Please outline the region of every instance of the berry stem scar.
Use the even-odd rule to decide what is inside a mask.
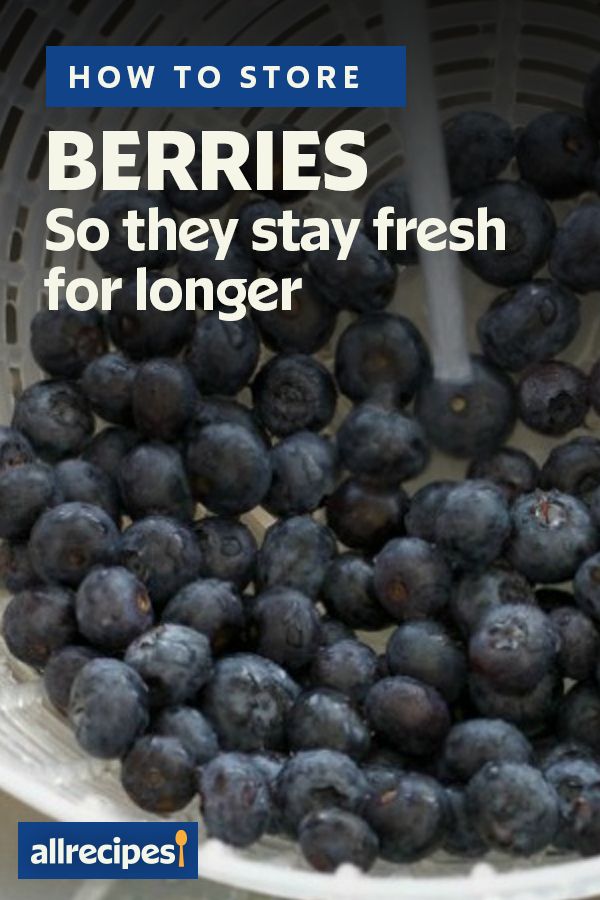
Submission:
[[[409,93],[406,109],[400,112],[412,206],[418,221],[437,216],[448,224],[452,218],[450,192],[436,98],[425,0],[417,0],[413,3],[399,3],[395,0],[384,0],[384,16],[389,44],[405,44],[409,49],[407,56],[407,82]],[[459,259],[456,254],[447,249],[432,253],[420,249],[419,253],[425,284],[435,377],[439,380],[466,384],[471,380],[472,374],[467,342],[465,317]]]

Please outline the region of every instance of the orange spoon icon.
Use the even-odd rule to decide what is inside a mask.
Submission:
[[[184,852],[183,848],[187,843],[188,837],[186,831],[180,828],[176,833],[175,837],[175,841],[179,848],[179,852],[178,867],[184,867]]]

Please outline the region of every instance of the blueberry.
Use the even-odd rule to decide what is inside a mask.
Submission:
[[[25,590],[13,596],[4,611],[2,623],[2,633],[10,652],[18,659],[30,666],[39,669],[45,665],[53,652],[69,644],[73,643],[77,636],[77,628],[74,611],[73,596],[70,591],[54,586],[42,586]]]
[[[566,494],[572,494],[582,499],[589,500],[594,492],[600,485],[600,440],[590,435],[584,435],[557,446],[551,450],[541,470],[540,485],[545,491],[554,488]]]
[[[134,431],[119,427],[108,427],[96,433],[83,450],[82,459],[96,466],[112,478],[118,470],[122,460],[130,450],[140,442],[140,437]]]
[[[353,475],[365,477],[382,484],[394,484],[416,477],[425,469],[429,461],[429,450],[422,428],[416,420],[398,411],[369,402],[365,402],[353,408],[343,421],[337,434],[338,447],[341,461]]]
[[[77,384],[67,381],[55,381],[49,380],[36,383],[25,389],[15,403],[12,425],[21,432],[31,443],[38,454],[47,461],[54,462],[79,453],[93,433],[94,421],[86,399]]]
[[[80,633],[92,644],[109,653],[124,651],[128,644],[153,625],[154,618],[150,599],[144,585],[128,570],[121,567],[104,568],[96,567],[86,576],[78,588],[75,604],[76,617]]]
[[[55,472],[52,468],[42,463],[33,462],[6,469],[0,476],[0,538],[8,539],[26,538],[40,515],[62,501],[62,495]]]
[[[393,676],[384,678],[372,687],[367,695],[365,703],[365,711],[371,726],[377,735],[393,747],[414,756],[427,756],[439,749],[449,730],[451,723],[448,707],[441,695],[432,687],[407,676]]]
[[[600,136],[600,65],[594,68],[588,76],[585,87],[584,94],[584,105],[586,116],[591,126],[598,136]]]
[[[378,761],[372,762],[370,755],[365,763],[361,766],[361,770],[368,782],[370,794],[382,794],[389,790],[394,790],[397,786],[401,778],[405,774],[403,766]]]
[[[283,437],[302,430],[320,431],[331,422],[335,411],[336,397],[335,385],[331,376],[322,364],[313,358],[302,354],[280,354],[271,358],[259,371],[252,385],[252,389],[256,413],[263,424],[274,436]]]
[[[53,652],[50,656],[44,669],[43,681],[46,694],[52,704],[61,714],[66,715],[68,710],[70,693],[73,682],[79,671],[91,660],[99,656],[99,652],[91,647],[73,644],[67,644]]]
[[[35,462],[35,453],[28,439],[22,434],[14,428],[5,426],[0,426],[0,475],[11,469],[27,463]]]
[[[360,313],[380,312],[391,302],[396,282],[396,272],[393,265],[364,232],[358,231],[345,260],[338,259],[340,244],[338,239],[331,231],[328,249],[319,249],[310,253],[308,260],[309,272],[321,297],[336,310],[345,309]]]
[[[337,551],[335,539],[330,530],[307,516],[297,516],[280,520],[268,528],[258,554],[257,567],[257,582],[260,589],[276,586],[286,586],[302,592],[309,597],[315,597],[322,585],[327,567]]]
[[[201,187],[203,166],[202,161],[202,130],[190,129],[188,133],[193,139],[195,144],[195,155],[186,168],[197,189],[191,190],[180,188],[169,171],[165,173],[164,187],[167,198],[173,208],[193,216],[202,216],[207,213],[211,213],[219,209],[229,201],[233,194],[233,189],[224,171],[219,171],[216,189],[205,189]],[[173,145],[167,145],[165,156],[171,158],[177,154],[177,147]]]
[[[500,563],[481,572],[467,572],[455,583],[450,600],[450,611],[453,620],[466,638],[475,631],[484,615],[490,610],[505,604],[536,604],[536,598],[531,585],[524,576],[507,565]]]
[[[579,608],[596,622],[600,622],[600,552],[584,560],[577,570],[573,579],[574,599]]]
[[[267,310],[254,313],[254,319],[264,344],[275,352],[308,354],[316,352],[326,346],[333,334],[337,318],[337,311],[323,299],[316,289],[313,279],[302,271],[302,288],[294,290],[289,300],[290,309],[283,309],[279,302],[274,310]],[[301,275],[300,271],[291,274]]]
[[[467,218],[477,222],[479,209],[486,208],[488,219],[499,218],[505,222],[505,250],[495,249],[495,238],[492,234],[488,249],[479,249],[476,242],[473,248],[463,254],[465,261],[483,280],[495,285],[510,287],[530,279],[548,258],[556,228],[552,210],[533,188],[521,182],[497,181],[467,194],[456,207],[455,214],[458,218]]]
[[[553,360],[537,364],[526,371],[518,386],[518,404],[519,416],[528,427],[537,432],[554,436],[563,435],[584,424],[589,409],[588,386],[587,378],[583,372],[569,363]]]
[[[502,490],[508,502],[512,503],[517,496],[534,491],[538,484],[540,475],[539,467],[533,458],[520,448],[504,447],[488,456],[473,460],[469,465],[466,478],[491,482]]]
[[[134,363],[118,353],[107,353],[88,363],[82,375],[81,385],[94,413],[106,421],[118,425],[129,426],[133,423],[132,403],[133,382],[137,369]]]
[[[430,618],[440,612],[447,604],[450,594],[452,578],[451,573],[442,555],[436,547],[418,538],[398,538],[388,543],[375,559],[374,580],[376,596],[383,607],[395,621],[401,622],[410,619]]]
[[[286,586],[274,586],[257,595],[251,605],[248,614],[248,630],[250,640],[259,654],[292,671],[301,669],[310,663],[318,650],[320,622],[317,611],[311,599],[293,588]]]
[[[415,406],[415,415],[422,425],[428,438],[438,449],[453,456],[472,458],[486,456],[497,450],[507,440],[513,429],[516,418],[516,403],[514,385],[505,373],[477,356],[472,358],[472,380],[465,382],[443,381],[432,378],[424,382],[417,395]]]
[[[253,654],[233,654],[216,661],[212,678],[203,691],[201,708],[215,729],[221,746],[225,749],[249,752],[284,749],[286,740],[285,731],[288,716],[300,689],[285,670],[273,662]]]
[[[362,703],[368,691],[378,679],[378,665],[376,653],[367,645],[355,639],[345,639],[328,646],[321,646],[314,657],[310,672],[311,685],[329,688],[344,694],[357,705]]]
[[[111,565],[118,557],[120,545],[120,535],[112,519],[100,508],[87,503],[73,502],[59,505],[45,512],[38,520],[31,533],[30,550],[33,568],[42,580],[64,584],[71,587],[77,587],[91,567],[97,565]]]
[[[189,279],[207,279],[215,289],[224,281],[231,279],[240,279],[250,283],[257,277],[257,267],[238,239],[234,238],[231,242],[225,254],[223,259],[217,259],[219,249],[217,241],[212,233],[205,239],[206,247],[192,250],[184,249],[180,252],[179,261],[179,275],[182,280]],[[202,307],[202,292],[197,292],[196,297],[196,305]],[[220,307],[222,312],[227,304],[216,302],[215,308]],[[228,307],[227,312],[232,312]]]
[[[600,202],[590,202],[577,207],[564,220],[558,230],[552,248],[549,265],[552,276],[575,291],[582,293],[587,293],[600,288],[600,266],[598,250],[600,243]]]
[[[458,113],[443,124],[443,135],[448,171],[453,194],[462,195],[478,189],[497,178],[507,166],[515,152],[515,139],[510,124],[493,112],[475,110]]]
[[[241,424],[223,424],[206,425],[190,438],[185,449],[185,462],[193,496],[212,512],[222,515],[237,515],[250,510],[259,505],[267,493],[272,480],[272,465],[269,453],[260,435]]]
[[[137,430],[146,437],[157,440],[170,441],[177,439],[192,413],[197,398],[196,389],[192,378],[185,366],[174,360],[157,358],[140,364],[133,381],[132,402],[133,415]]]
[[[451,565],[460,570],[484,569],[499,557],[511,532],[511,519],[506,500],[501,490],[492,483],[484,481],[464,481],[449,492],[437,517],[435,533],[437,545]]]
[[[577,742],[589,747],[595,754],[600,754],[600,694],[595,684],[591,681],[585,681],[574,684],[562,700],[558,713],[558,734],[564,739]]]
[[[181,455],[175,447],[158,441],[152,441],[136,446],[122,461],[118,471],[119,487],[124,510],[133,520],[152,515],[163,515],[187,521],[192,520],[196,504],[191,493]]]
[[[203,578],[212,578],[232,582],[239,590],[243,590],[254,577],[258,549],[256,539],[247,526],[237,520],[211,515],[194,524],[194,529],[202,554],[202,562],[200,574]]]
[[[212,660],[209,642],[206,637],[193,629],[177,624],[163,624],[137,636],[129,646],[125,654],[125,661],[142,677],[148,688],[150,706],[161,707],[193,700],[212,674]]]
[[[5,541],[0,542],[0,581],[9,592],[14,593],[36,586],[39,581],[32,565],[27,541]]]
[[[123,287],[115,292],[112,296],[111,310],[107,313],[107,322],[110,336],[112,341],[118,349],[133,360],[140,360],[155,356],[172,356],[177,354],[192,337],[196,315],[182,304],[169,311],[160,310],[151,304],[145,309],[137,309],[137,285],[136,276],[124,279]],[[152,284],[161,277],[161,273],[151,272],[146,277],[146,290],[149,291]]]
[[[496,365],[512,371],[519,371],[534,363],[549,359],[563,351],[575,337],[581,324],[579,298],[567,288],[549,279],[537,279],[520,285],[497,297],[477,322],[477,333],[485,356]]]
[[[439,623],[431,620],[425,620],[406,623],[395,629],[388,640],[386,652],[387,662],[390,675],[408,676],[436,688],[448,702],[456,701],[461,694],[466,683],[467,666],[465,654],[460,646]]]
[[[328,499],[326,506],[328,524],[342,543],[349,547],[370,552],[376,552],[390,539],[404,531],[404,518],[409,505],[408,497],[401,488],[376,485],[354,478],[350,478],[341,483]]]
[[[553,490],[547,493],[539,492],[523,495],[515,502],[512,512],[513,526],[513,535],[508,547],[508,559],[515,568],[531,581],[546,584],[558,583],[572,578],[580,564],[598,548],[598,536],[590,515],[584,504],[575,497]]]
[[[291,834],[297,834],[300,824],[306,815],[331,807],[335,807],[350,813],[360,814],[368,796],[368,783],[362,772],[351,758],[338,751],[326,749],[319,749],[300,752],[288,758],[279,776],[277,784],[277,794],[284,827]]]
[[[500,718],[512,723],[527,735],[535,735],[547,729],[555,717],[562,694],[563,681],[554,670],[543,677],[530,692],[521,694],[509,693],[501,693],[484,677],[475,673],[471,674],[469,682],[471,700],[479,715],[490,718]]]
[[[427,776],[409,773],[401,776],[394,788],[372,795],[369,799],[364,812],[365,817],[380,839],[380,855],[388,861],[400,863],[412,862],[423,857],[435,849],[443,839],[446,821],[445,796],[439,784]]]
[[[91,251],[91,256],[102,269],[112,275],[130,275],[139,267],[146,267],[152,269],[163,269],[174,264],[178,253],[167,249],[166,233],[162,229],[157,249],[153,250],[148,248],[148,217],[150,208],[156,208],[159,219],[172,217],[172,210],[161,194],[154,194],[144,190],[129,191],[117,190],[104,194],[88,211],[87,216],[101,219],[108,226],[109,234],[108,243],[102,249]],[[137,239],[146,244],[146,249],[132,250],[128,245],[127,234],[123,226],[123,220],[129,211],[135,211],[143,223],[137,230]]]
[[[277,243],[273,249],[266,250],[262,245],[260,250],[252,247],[253,243],[256,239],[254,232],[255,223],[260,219],[267,218],[279,220],[283,212],[283,207],[274,199],[253,198],[242,205],[237,212],[238,223],[237,230],[237,235],[247,254],[253,258],[256,264],[261,270],[283,274],[296,268],[302,264],[304,253],[302,249],[285,249],[282,245],[282,234],[281,229],[269,229],[269,233],[276,235]],[[299,226],[293,230],[293,238],[298,244],[301,238],[303,229]],[[264,243],[260,239],[258,244]]]
[[[578,681],[588,679],[594,675],[596,663],[600,655],[600,636],[591,618],[579,609],[569,606],[555,608],[549,613],[549,617],[559,637],[559,644],[558,663],[561,671],[565,677]]]
[[[369,631],[376,631],[389,624],[390,617],[378,601],[375,591],[373,579],[373,567],[367,559],[352,553],[344,553],[332,560],[326,571],[321,591],[321,600],[331,615],[336,616],[348,627]]]
[[[145,730],[149,722],[147,688],[137,672],[123,662],[115,659],[100,658],[92,660],[82,667],[76,676],[71,689],[68,716],[78,742],[86,752],[93,756],[107,759],[121,757],[127,752],[134,742]]]
[[[412,399],[425,373],[430,370],[429,352],[421,334],[411,321],[402,316],[380,313],[361,316],[348,326],[341,335],[336,346],[335,365],[336,380],[342,393],[356,404],[382,393],[398,405],[405,405]]]
[[[582,117],[566,112],[547,111],[530,121],[520,134],[517,142],[516,155],[521,177],[538,190],[540,194],[551,199],[575,197],[590,185],[594,165],[598,156],[598,141],[591,128]]]
[[[417,491],[411,499],[409,509],[405,516],[405,526],[407,534],[412,537],[416,537],[433,544],[435,538],[435,524],[439,511],[442,507],[447,495],[456,482],[446,480],[429,482]]]
[[[449,778],[466,784],[486,763],[531,763],[533,758],[532,746],[525,736],[513,725],[500,719],[475,718],[454,725],[449,732],[444,745],[442,756],[443,773]]]
[[[304,514],[316,510],[334,490],[338,471],[336,445],[327,438],[309,431],[299,431],[280,441],[271,452],[271,459],[273,470],[271,485],[262,505],[274,515],[285,516]]]
[[[370,744],[370,734],[367,726],[347,696],[338,691],[322,687],[302,693],[296,701],[289,715],[287,731],[290,749],[294,752],[324,748],[341,752],[357,760],[361,759],[367,754]]]
[[[467,807],[478,833],[489,846],[514,855],[529,856],[542,850],[553,841],[559,824],[557,793],[539,771],[526,764],[511,762],[490,762],[474,776],[467,787]]]
[[[161,516],[151,516],[134,522],[123,534],[120,557],[121,563],[145,583],[152,601],[157,608],[163,607],[172,596],[185,585],[194,580],[198,575],[202,562],[201,552],[191,529],[182,523],[170,518]]]
[[[544,774],[553,766],[564,762],[582,759],[597,761],[596,757],[592,749],[588,746],[572,740],[568,740],[562,741],[555,736],[551,736],[545,740],[542,738],[536,749],[537,765]]]
[[[99,467],[82,459],[69,459],[61,462],[54,468],[59,492],[64,502],[82,502],[96,506],[105,511],[111,519],[118,521],[120,517],[120,509],[121,505],[119,491],[113,478]]]
[[[366,774],[368,767],[372,769],[376,767],[387,769],[389,775],[389,770],[395,770],[396,776],[405,772],[407,760],[401,753],[387,745],[380,743],[375,744],[363,766],[363,770]]]
[[[328,647],[342,641],[354,639],[354,632],[344,623],[340,620],[325,615],[320,618],[319,647]]]
[[[558,637],[548,617],[534,606],[522,604],[507,604],[490,609],[481,619],[470,640],[469,647],[469,659],[471,670],[483,676],[491,686],[502,693],[526,693],[534,689],[544,675],[548,674],[555,664],[558,647]]]
[[[163,614],[163,621],[187,626],[207,637],[215,653],[220,653],[240,644],[244,628],[244,613],[241,600],[237,590],[231,583],[212,578],[194,580],[180,589],[166,605]]]
[[[196,781],[193,761],[181,743],[177,738],[158,735],[145,735],[137,739],[122,761],[121,772],[121,783],[128,796],[143,810],[154,813],[165,814],[180,810],[190,802],[196,793]]]
[[[283,830],[281,819],[281,811],[279,807],[277,793],[277,780],[281,772],[286,758],[283,754],[269,753],[262,753],[247,754],[250,760],[262,774],[268,786],[271,805],[271,810],[269,823],[267,829],[268,834],[281,834]]]
[[[555,841],[556,846],[562,849],[573,850],[584,856],[595,856],[600,850],[600,830],[598,825],[600,809],[600,764],[582,757],[564,760],[548,767],[545,772],[545,777],[556,791],[559,799],[559,826]]]
[[[367,872],[374,863],[377,856],[379,844],[376,834],[363,819],[351,813],[334,808],[310,812],[300,823],[298,834],[300,848],[305,858],[313,868],[321,872],[334,872],[340,865],[349,864]]]
[[[209,312],[197,322],[192,339],[185,352],[184,361],[202,395],[220,394],[225,395],[235,395],[247,385],[256,367],[259,358],[260,344],[256,329],[250,317],[246,316],[238,321],[222,321],[218,312]]]
[[[271,442],[255,414],[254,410],[233,399],[214,396],[207,398],[201,398],[194,410],[186,430],[186,440],[193,440],[202,429],[210,425],[235,425],[244,428],[258,438],[265,449],[270,448]]]
[[[159,712],[153,723],[153,731],[157,734],[178,739],[196,766],[201,766],[213,759],[219,752],[217,736],[212,726],[199,710],[190,706],[179,705],[166,707]]]
[[[483,857],[487,851],[487,846],[477,832],[467,809],[466,792],[462,788],[453,785],[445,788],[445,801],[447,826],[443,841],[443,849],[452,855],[472,859]]]
[[[107,341],[103,316],[96,308],[83,312],[73,310],[66,302],[62,302],[56,310],[41,310],[32,317],[30,329],[30,348],[35,361],[48,375],[59,378],[74,379],[80,377],[88,363],[105,353],[107,348]]]
[[[400,219],[404,218],[411,219],[413,215],[409,189],[405,178],[397,177],[378,186],[368,197],[364,211],[363,222],[364,231],[376,247],[379,239],[373,223],[382,207],[392,207],[394,218]],[[385,255],[391,263],[404,266],[417,264],[418,260],[418,245],[415,231],[408,231],[405,250],[396,249],[394,245],[396,241],[390,240]]]
[[[236,753],[223,753],[204,766],[199,772],[199,785],[201,814],[209,837],[215,838],[237,847],[245,847],[257,841],[267,830],[271,817],[271,802],[268,784],[258,767],[248,758]]]
[[[257,132],[270,132],[272,136],[272,171],[272,185],[269,189],[261,187],[256,192],[268,197],[273,197],[281,201],[292,202],[307,195],[307,190],[298,188],[290,189],[285,187],[284,178],[286,168],[284,161],[286,153],[284,146],[284,133],[298,131],[297,127],[289,124],[270,123],[260,125],[257,130],[249,136],[249,153],[243,169],[252,190],[256,188],[256,176],[259,152],[264,152],[258,143]],[[319,176],[322,170],[322,163],[320,155],[313,145],[308,146],[300,143],[299,148],[303,156],[312,157],[312,162],[306,160],[302,167],[302,176]]]

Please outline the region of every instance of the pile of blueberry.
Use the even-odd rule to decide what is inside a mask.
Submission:
[[[427,344],[410,320],[384,311],[394,291],[397,264],[414,264],[415,252],[380,254],[369,238],[369,222],[383,203],[408,214],[407,186],[395,179],[370,196],[362,232],[347,262],[337,262],[335,251],[253,257],[247,237],[253,220],[295,200],[279,188],[242,206],[240,239],[222,263],[208,250],[178,257],[181,274],[253,278],[259,264],[275,274],[303,270],[305,287],[291,312],[254,313],[235,323],[187,311],[137,311],[132,271],[140,264],[159,269],[176,261],[167,253],[131,254],[117,222],[121,211],[157,202],[148,195],[107,194],[95,208],[111,225],[112,241],[97,261],[107,271],[128,276],[110,312],[41,311],[31,323],[31,351],[48,378],[25,389],[16,402],[12,426],[0,429],[0,529],[3,578],[13,596],[4,612],[3,635],[13,656],[42,672],[48,699],[67,718],[80,745],[94,757],[120,760],[123,790],[145,811],[170,815],[198,796],[207,834],[243,848],[270,832],[295,837],[310,864],[326,872],[346,861],[367,870],[378,856],[404,864],[440,848],[463,857],[480,858],[489,848],[526,856],[550,846],[587,855],[600,851],[600,436],[576,437],[556,445],[540,468],[526,452],[504,445],[518,417],[536,431],[561,437],[584,422],[591,405],[600,413],[600,362],[588,375],[557,358],[580,328],[578,293],[600,288],[600,202],[580,202],[557,230],[549,199],[571,198],[600,185],[600,67],[585,89],[585,117],[546,112],[518,134],[489,112],[458,115],[445,128],[448,165],[460,215],[484,205],[507,222],[508,250],[471,253],[468,263],[484,280],[506,288],[477,323],[483,355],[473,358],[473,383],[459,387],[434,381]],[[409,497],[401,485],[427,469],[431,446],[470,459],[464,481],[433,481]],[[172,186],[161,202],[193,215],[218,209],[231,192],[180,192]],[[357,313],[336,342],[334,375],[314,355],[330,341],[341,309]],[[240,517],[260,505],[275,518],[260,547]],[[353,404],[334,436],[326,436],[341,393]],[[391,628],[385,653],[377,655],[364,637]],[[515,155],[521,181],[496,180]],[[547,261],[553,279],[534,277]]]

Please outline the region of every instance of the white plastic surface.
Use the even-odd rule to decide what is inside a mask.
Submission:
[[[36,61],[54,28],[63,37],[50,37],[50,42],[186,43],[314,43],[330,33],[330,43],[384,43],[379,5],[371,0],[353,4],[347,0],[243,0],[172,0],[153,21],[143,0],[29,0],[8,0],[2,11],[0,93],[0,195],[2,206],[0,262],[0,422],[10,419],[13,393],[39,376],[27,350],[29,321],[43,300],[40,288],[50,259],[43,252],[46,210],[62,201],[48,193],[43,134],[49,128],[83,127],[93,132],[111,128],[252,127],[276,119],[276,111],[46,110]],[[590,0],[432,0],[432,15],[436,85],[444,117],[464,108],[496,109],[518,126],[547,108],[578,109],[585,74],[597,63],[600,53],[600,6]],[[559,900],[600,893],[600,858],[575,862],[553,854],[527,862],[494,857],[472,868],[442,855],[410,868],[379,864],[368,877],[346,870],[331,878],[308,871],[290,844],[268,839],[248,852],[235,852],[210,841],[200,847],[200,871],[207,879],[265,894],[308,900],[374,900],[405,897],[422,900],[478,897]],[[36,676],[12,660],[0,646],[0,786],[46,814],[65,820],[133,819],[140,816],[119,787],[116,765],[91,760],[78,749],[65,723],[49,709]],[[325,195],[309,199],[310,206],[359,214],[365,194],[399,168],[402,161],[397,125],[378,110],[307,110],[295,111],[290,121],[326,132],[340,126],[361,128],[368,134],[367,160],[371,178],[359,198]],[[567,357],[587,369],[600,354],[599,295],[583,298],[584,326]],[[412,268],[401,273],[393,309],[407,314],[427,334],[421,273]],[[497,292],[465,272],[464,287],[469,321],[469,345],[475,350],[473,322]],[[511,442],[525,447],[541,462],[550,444],[519,428]],[[409,490],[435,476],[461,477],[465,464],[436,459],[434,467]],[[71,271],[97,272],[85,255],[62,253],[59,261]],[[83,215],[94,192],[70,194],[66,203]],[[265,529],[267,515],[248,516],[257,531]],[[598,433],[599,419],[590,418],[588,425]],[[331,352],[323,353],[324,362],[331,362]],[[195,817],[194,805],[186,813]]]

